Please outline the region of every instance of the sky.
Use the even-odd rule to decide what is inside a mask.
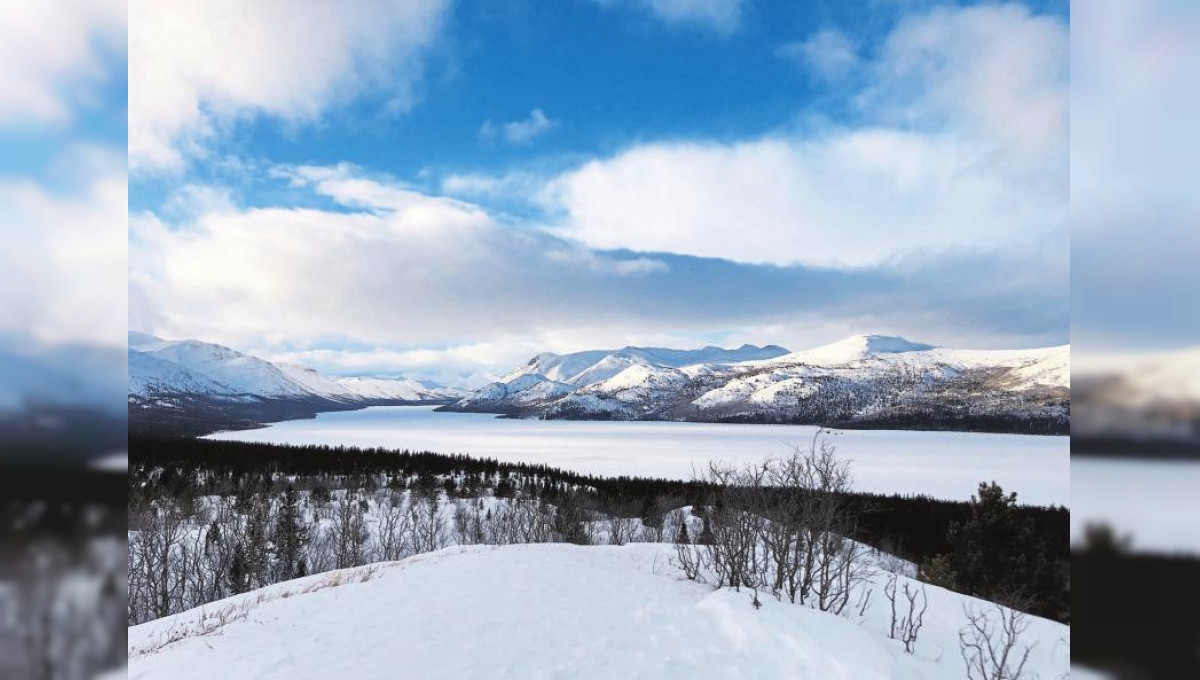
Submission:
[[[4,271],[0,293],[0,354],[48,345],[80,344],[121,348],[126,343],[127,257],[127,142],[126,7],[124,0],[51,0],[0,3],[0,271]]]
[[[641,345],[686,347],[774,343],[798,350],[857,333],[882,333],[958,347],[1032,347],[1070,342],[1070,31],[1067,3],[777,2],[766,0],[470,0],[270,2],[133,0],[130,4],[128,98],[129,328],[171,338],[199,338],[335,374],[401,375],[474,385],[541,352]]]

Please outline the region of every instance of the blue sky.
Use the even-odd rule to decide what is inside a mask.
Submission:
[[[130,325],[171,337],[200,337],[341,373],[403,373],[449,380],[477,380],[537,351],[627,344],[777,343],[797,348],[860,332],[896,333],[939,344],[1021,347],[1069,341],[1068,138],[1068,22],[1066,4],[793,3],[741,0],[414,1],[400,8],[363,0],[334,13],[314,2],[285,13],[266,5],[183,2],[168,10],[149,2],[132,16],[130,99]]]
[[[7,349],[51,343],[83,343],[122,346],[125,340],[127,241],[127,112],[126,3],[98,0],[87,3],[6,3],[0,11],[0,265],[7,285],[0,287],[0,347]]]

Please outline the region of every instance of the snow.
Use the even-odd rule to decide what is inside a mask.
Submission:
[[[671,394],[686,387],[690,382],[690,378],[679,369],[638,364],[634,364],[605,381],[587,386],[580,391],[583,394],[592,394],[610,397],[624,403],[641,403],[652,407],[657,400],[669,398]]]
[[[167,342],[146,346],[140,351],[154,358],[174,363],[194,374],[199,374],[227,388],[232,393],[256,395],[270,397],[297,397],[311,394],[302,385],[289,378],[280,368],[259,358],[244,354],[223,346],[191,340],[175,342]]]
[[[1074,665],[1071,667],[1070,676],[1071,680],[1111,680],[1112,676],[1082,666]]]
[[[91,463],[90,468],[104,472],[114,472],[127,473],[128,469],[128,456],[127,452],[109,454]]]
[[[128,352],[128,365],[129,395],[147,396],[160,392],[179,392],[191,394],[234,397],[230,388],[184,366],[131,348]]]
[[[466,407],[484,405],[503,400],[508,400],[517,405],[532,403],[561,396],[572,391],[570,385],[552,380],[539,373],[516,374],[506,381],[491,383],[461,400],[458,405]]]
[[[877,335],[855,335],[833,343],[816,348],[793,353],[774,359],[771,363],[783,365],[790,364],[805,364],[823,366],[843,364],[864,359],[875,355],[924,351],[935,349],[930,345],[911,342],[901,337]]]
[[[506,376],[501,382],[507,382],[521,375],[541,375],[548,379],[578,388],[606,381],[632,366],[639,365],[678,368],[700,364],[729,363],[773,358],[786,354],[787,350],[774,345],[762,347],[747,344],[733,350],[710,346],[695,350],[681,350],[661,348],[626,347],[619,350],[592,350],[567,354],[544,353],[536,356],[525,365]]]
[[[1196,531],[1197,504],[1196,489],[1200,487],[1200,463],[1183,461],[1149,461],[1074,457],[1071,462],[1072,501],[1071,528],[1072,541],[1080,541],[1088,524],[1108,523],[1121,535],[1131,535],[1134,550],[1163,553],[1183,553],[1200,557],[1200,532]]]
[[[661,679],[785,678],[877,680],[960,680],[963,676],[957,640],[964,605],[984,606],[981,602],[929,585],[930,608],[914,656],[886,636],[888,611],[881,597],[863,616],[840,617],[763,596],[761,610],[752,607],[750,593],[719,590],[683,578],[672,564],[673,547],[661,544],[633,544],[621,547],[545,544],[500,547],[455,547],[401,561],[328,573],[283,583],[129,629],[129,679],[212,680],[335,678],[362,680],[400,677],[426,679],[498,678]],[[1029,668],[1044,677],[1063,677],[1069,665],[1069,628],[1053,622],[1032,618],[1027,640],[1035,643]],[[877,590],[885,575],[876,569]]]
[[[1126,388],[1121,395],[1124,402],[1131,406],[1159,402],[1179,402],[1187,404],[1200,404],[1200,348],[1186,348],[1172,351],[1140,352],[1116,354],[1086,353],[1077,360],[1075,368],[1077,378],[1095,378],[1110,377],[1120,379]]]
[[[453,399],[464,395],[458,390],[427,385],[414,380],[363,377],[329,378],[310,368],[286,363],[277,364],[215,344],[192,340],[169,341],[142,333],[131,332],[129,355],[129,394],[143,398],[167,395],[199,395],[227,400],[254,397],[283,398],[304,398],[317,397],[347,402],[377,400],[419,401]]]
[[[625,416],[632,414],[674,418],[686,413],[703,418],[745,415],[793,416],[809,400],[822,399],[821,380],[836,381],[831,398],[838,409],[840,390],[851,389],[860,396],[907,399],[919,404],[927,387],[940,383],[949,385],[962,374],[978,370],[957,387],[962,393],[939,398],[975,400],[1006,415],[1048,416],[1046,411],[1062,410],[1061,404],[1045,395],[1045,389],[1070,391],[1070,346],[1017,350],[973,350],[945,349],[892,336],[857,335],[822,347],[779,356],[783,348],[744,346],[735,351],[712,348],[691,351],[627,348],[615,352],[595,351],[565,355],[541,354],[508,376],[505,390],[492,384],[460,402],[463,407],[514,405],[541,408],[547,415],[593,403],[596,411]],[[566,388],[531,392],[513,388],[519,381],[537,378]],[[1019,393],[1032,392],[1032,401],[1021,402]],[[1016,398],[1009,402],[988,398],[997,395]],[[693,390],[696,386],[705,389],[697,398]],[[770,359],[751,358],[765,353]],[[605,398],[586,399],[587,394]]]
[[[374,407],[361,410],[320,414],[316,418],[278,423],[260,429],[212,434],[213,439],[303,444],[325,444],[460,453],[512,462],[541,463],[578,472],[610,476],[629,475],[686,479],[710,461],[754,462],[787,453],[791,444],[807,445],[817,428],[791,425],[748,425],[674,422],[607,422],[564,420],[528,420],[497,418],[489,414],[434,412],[431,407]],[[1066,437],[918,431],[847,430],[832,439],[840,455],[852,461],[856,489],[887,493],[923,493],[942,498],[967,499],[981,481],[994,479],[1007,489],[1019,491],[1021,502],[1069,505],[1071,486],[1070,438]]]

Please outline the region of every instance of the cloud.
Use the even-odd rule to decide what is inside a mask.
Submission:
[[[195,337],[276,356],[287,356],[339,372],[411,373],[440,379],[504,371],[533,352],[654,342],[699,346],[713,341],[713,332],[750,336],[758,329],[785,328],[762,341],[801,346],[828,339],[830,328],[895,332],[937,342],[994,343],[1000,338],[1022,344],[1064,338],[1067,286],[1059,271],[1020,259],[964,254],[935,258],[910,258],[889,265],[846,269],[765,266],[670,254],[596,250],[536,228],[508,224],[478,205],[425,193],[386,178],[367,176],[352,166],[314,167],[279,167],[274,175],[294,185],[293,190],[322,195],[351,210],[271,207],[246,208],[213,201],[208,212],[171,221],[151,213],[136,215],[131,226],[130,325],[169,337]],[[454,364],[440,372],[420,362],[436,358]]]
[[[744,0],[595,0],[598,4],[608,7],[625,6],[639,9],[652,15],[672,27],[682,27],[699,28],[712,31],[722,35],[730,35],[740,27]]]
[[[56,188],[26,180],[0,181],[0,267],[5,273],[6,286],[0,287],[0,334],[17,334],[47,343],[81,342],[114,346],[125,344],[127,292],[125,276],[127,265],[127,179],[123,155],[107,147],[81,145],[68,148],[55,165]]]
[[[776,49],[776,55],[793,63],[799,68],[811,71],[816,77],[828,80],[836,80],[846,77],[859,63],[857,47],[845,33],[836,29],[823,29],[803,41],[788,43]]]
[[[906,253],[960,247],[1028,247],[1066,224],[1066,197],[1051,191],[1027,189],[1023,179],[991,167],[988,148],[968,146],[948,135],[927,135],[888,129],[845,130],[814,140],[774,137],[732,144],[700,143],[645,144],[608,159],[591,162],[554,180],[542,196],[547,205],[563,214],[562,234],[597,248],[672,252],[757,263],[856,266],[879,264]]]
[[[485,140],[493,140],[500,136],[507,142],[514,145],[527,144],[549,132],[559,125],[558,121],[548,118],[542,109],[533,109],[527,119],[513,121],[497,125],[490,120],[485,121],[480,130],[480,137]]]
[[[438,35],[450,0],[413,0],[405,2],[366,0],[332,3],[313,0],[290,2],[276,0],[248,3],[231,0],[185,0],[167,3],[150,0],[134,0],[130,13],[129,159],[133,169],[179,169],[189,158],[204,154],[207,145],[238,124],[258,116],[268,116],[287,125],[311,124],[331,109],[367,92],[383,99],[381,107],[402,112],[414,103],[422,69],[422,56]]]
[[[887,39],[873,65],[872,81],[860,96],[860,103],[878,117],[893,124],[946,129],[990,143],[1009,160],[1024,163],[1066,158],[1069,143],[1070,41],[1069,27],[1058,17],[1034,14],[1020,4],[975,6],[963,9],[937,8],[926,14],[903,18]]]
[[[665,251],[759,263],[853,266],[877,265],[908,254],[958,248],[1028,252],[1066,232],[1069,200],[1067,143],[1068,33],[1062,21],[1008,6],[939,10],[903,20],[884,42],[879,58],[865,65],[867,81],[849,96],[863,123],[811,132],[782,132],[738,142],[649,142],[565,172],[550,182],[538,197],[560,226],[559,233],[597,248]]]
[[[106,68],[105,51],[123,51],[126,40],[126,3],[121,0],[44,0],[37,2],[0,2],[0,123],[19,121],[39,123],[64,123],[77,116],[79,104],[88,99],[88,90],[107,81],[111,77]]]
[[[1200,47],[1195,40],[1196,12],[1177,13],[1170,5],[1130,1],[1080,4],[1072,17],[1087,39],[1072,42],[1071,184],[1072,198],[1072,332],[1080,345],[1091,351],[1104,351],[1195,346],[1200,340],[1200,317],[1188,311],[1200,289],[1200,272],[1192,256],[1200,247],[1200,197],[1194,187],[1200,139],[1193,130],[1200,113],[1200,93],[1191,85],[1200,62]]]
[[[477,206],[353,174],[348,166],[284,169],[299,186],[359,210],[344,212],[288,208],[218,209],[184,222],[169,223],[157,214],[136,215],[133,224],[134,271],[130,278],[142,307],[134,313],[165,334],[250,341],[261,333],[275,341],[326,336],[332,331],[366,342],[442,343],[470,339],[492,328],[497,333],[550,323],[545,315],[578,321],[589,316],[588,292],[605,288],[612,279],[643,279],[666,269],[646,256],[595,253],[543,232],[505,226]],[[604,313],[621,315],[620,306],[612,306]]]

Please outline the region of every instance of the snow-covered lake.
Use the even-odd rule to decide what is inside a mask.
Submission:
[[[547,421],[500,419],[488,414],[434,413],[432,407],[376,407],[363,410],[320,414],[315,419],[282,422],[263,429],[213,434],[210,438],[274,443],[373,446],[465,454],[515,462],[541,463],[585,473],[685,478],[710,460],[755,461],[789,452],[789,445],[808,445],[816,429],[807,426],[640,422]],[[921,493],[949,499],[967,499],[982,480],[994,480],[1017,493],[1024,503],[1070,505],[1070,468],[1069,437],[909,431],[843,431],[833,438],[840,455],[851,460],[857,489],[890,493]]]
[[[1148,461],[1076,457],[1072,464],[1072,478],[1074,493],[1071,522],[1072,541],[1079,541],[1089,523],[1104,523],[1113,526],[1121,535],[1130,537],[1135,550],[1200,555],[1200,533],[1197,529],[1197,519],[1200,515],[1200,502],[1196,494],[1200,486],[1200,463],[1183,461]]]

